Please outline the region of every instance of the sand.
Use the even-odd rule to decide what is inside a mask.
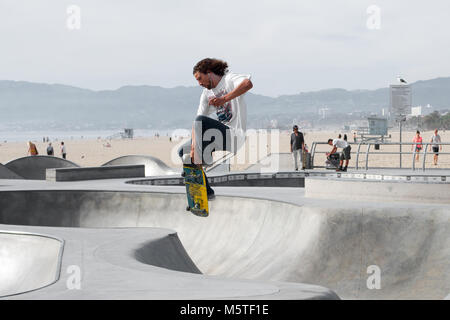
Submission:
[[[126,155],[149,155],[158,158],[171,167],[177,168],[182,167],[176,152],[184,140],[169,141],[169,137],[165,136],[158,137],[138,137],[134,139],[115,139],[111,140],[97,139],[82,139],[64,140],[67,151],[67,159],[81,166],[99,166],[115,158]],[[257,140],[253,132],[246,150],[246,157],[242,163],[232,163],[232,170],[243,170],[257,160],[263,158],[266,152],[259,153],[263,148],[258,146],[267,145],[267,152],[289,152],[290,131],[281,131],[278,137],[274,136],[274,141],[278,141],[278,148],[269,135],[264,142],[264,136],[259,135]],[[0,163],[4,164],[14,159],[27,155],[27,142],[0,142]],[[328,138],[335,138],[340,133],[347,133],[349,142],[353,142],[353,136],[351,132],[325,131],[305,131],[305,141],[311,150],[312,142],[326,142]],[[377,154],[371,147],[375,153],[369,156],[369,167],[399,166],[399,154],[385,155]],[[450,168],[450,155],[440,155],[438,168]],[[33,141],[36,145],[40,155],[46,155],[46,149],[48,144],[41,141]],[[360,167],[365,167],[365,152],[368,146],[362,146],[358,163]],[[399,146],[384,146],[377,152],[395,152],[399,151]],[[403,155],[403,167],[412,167],[412,155]],[[411,142],[416,132],[403,132],[403,142]],[[315,165],[323,165],[326,155],[317,153],[315,157]],[[450,132],[439,131],[443,142],[450,142]],[[61,157],[59,141],[53,141],[55,156]],[[432,130],[422,133],[423,141],[428,142],[433,134]],[[316,152],[327,152],[332,148],[326,144],[317,147]],[[435,167],[432,163],[433,156],[429,154],[426,159],[426,167],[431,168]],[[398,132],[392,132],[391,142],[397,142],[399,136]],[[356,155],[352,155],[350,166],[355,166]],[[411,146],[403,146],[403,152],[411,152]],[[443,146],[443,152],[450,152],[450,146]],[[418,167],[422,167],[422,153],[418,165]],[[357,151],[357,146],[353,146],[351,151]],[[256,156],[249,157],[250,152]],[[221,156],[217,153],[216,157]]]

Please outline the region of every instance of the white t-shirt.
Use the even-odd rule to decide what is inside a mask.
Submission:
[[[435,147],[439,147],[440,146],[436,143],[441,143],[441,138],[439,134],[435,135],[433,135],[431,139],[431,142],[434,144],[431,146]]]
[[[242,144],[242,138],[245,142],[245,135],[247,120],[247,107],[244,98],[244,94],[231,100],[222,106],[216,107],[209,104],[209,99],[215,97],[219,98],[227,94],[240,85],[243,80],[252,78],[250,75],[237,74],[230,71],[225,74],[215,88],[209,89],[204,89],[201,96],[199,105],[197,115],[204,115],[206,116],[215,112],[217,116],[217,120],[231,128],[231,134],[237,136],[238,140],[238,149]]]
[[[61,153],[64,154],[66,153],[66,146],[65,145],[61,145]]]
[[[348,145],[347,141],[346,141],[342,139],[334,139],[333,142],[333,146],[336,146],[337,148],[341,148],[343,149],[347,147]]]

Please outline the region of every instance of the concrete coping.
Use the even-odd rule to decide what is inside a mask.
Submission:
[[[107,179],[134,178],[145,177],[145,165],[117,165],[113,166],[90,167],[68,168],[64,168],[46,169],[46,181],[75,181],[84,180]]]

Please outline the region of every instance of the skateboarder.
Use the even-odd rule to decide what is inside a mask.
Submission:
[[[236,153],[245,141],[245,135],[247,119],[247,115],[246,104],[243,95],[253,87],[250,75],[236,74],[228,70],[228,64],[224,61],[210,58],[206,58],[198,62],[193,69],[193,75],[198,82],[204,89],[201,95],[200,102],[192,130],[192,140],[181,146],[178,152],[184,164],[194,164],[200,166],[212,163],[212,152],[221,150]],[[214,193],[206,177],[206,184],[208,196],[210,200],[214,198]],[[217,121],[207,116],[213,113],[217,114]],[[236,140],[237,146],[234,145]]]
[[[328,153],[325,155],[329,156],[332,154],[336,153],[338,148],[342,148],[342,153],[341,151],[340,157],[339,168],[335,171],[347,171],[348,164],[351,157],[351,147],[346,140],[341,139],[337,138],[339,139],[329,139],[328,142],[329,145],[333,146],[332,150]],[[343,162],[345,159],[345,166],[343,169]]]

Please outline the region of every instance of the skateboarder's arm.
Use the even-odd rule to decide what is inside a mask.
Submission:
[[[332,149],[327,155],[327,156],[333,154],[337,151],[337,147],[335,146],[334,145]]]
[[[221,97],[213,98],[209,100],[209,104],[215,106],[221,106],[237,97],[238,97],[242,95],[248,91],[253,87],[252,81],[248,79],[244,79],[234,90],[225,95]]]

